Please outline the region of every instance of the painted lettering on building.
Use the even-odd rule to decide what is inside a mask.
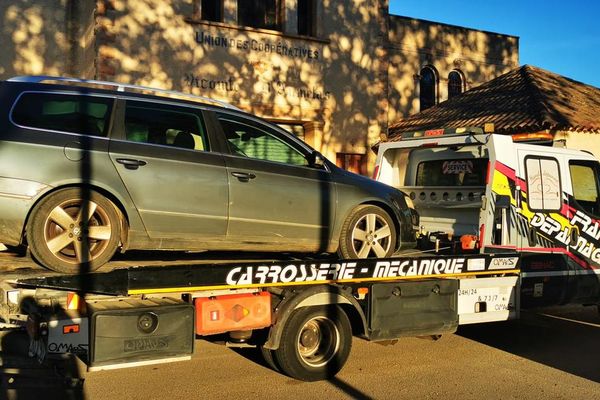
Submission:
[[[206,47],[217,48],[223,48],[246,52],[274,53],[286,57],[303,59],[308,60],[320,60],[320,53],[318,49],[304,46],[297,46],[281,41],[275,43],[267,40],[245,39],[239,39],[211,34],[201,31],[195,31],[195,38],[196,42]]]
[[[239,86],[234,82],[234,78],[230,76],[224,79],[212,79],[188,73],[184,78],[186,85],[192,88],[196,88],[208,90],[213,90],[225,92],[239,92]]]
[[[316,86],[302,86],[298,87],[292,86],[280,80],[270,81],[260,81],[257,91],[258,93],[271,94],[283,96],[287,98],[296,98],[310,100],[325,100],[332,96],[330,92]],[[236,82],[234,77],[230,76],[214,79],[191,73],[187,73],[184,77],[185,85],[192,89],[197,88],[207,91],[230,92],[236,93],[240,91],[240,87]]]

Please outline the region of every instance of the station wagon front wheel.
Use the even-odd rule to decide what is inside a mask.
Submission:
[[[342,227],[339,249],[338,252],[341,257],[348,259],[381,258],[390,257],[396,249],[396,228],[390,216],[382,208],[372,205],[361,205],[352,211]]]
[[[120,239],[120,217],[116,207],[108,199],[96,192],[91,190],[87,192],[79,188],[70,188],[55,192],[42,200],[33,211],[27,227],[27,240],[33,257],[44,266],[54,271],[66,273],[77,273],[93,271],[109,261],[117,249]]]

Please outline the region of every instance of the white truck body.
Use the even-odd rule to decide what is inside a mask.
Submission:
[[[409,195],[421,217],[421,245],[441,241],[454,254],[470,250],[462,244],[471,242],[474,253],[518,253],[521,257],[521,305],[527,307],[569,303],[597,304],[600,300],[600,165],[591,153],[575,150],[533,144],[515,143],[510,136],[483,133],[481,129],[465,129],[452,132],[437,130],[405,134],[397,141],[384,142],[379,145],[376,167],[376,179],[402,190]]]

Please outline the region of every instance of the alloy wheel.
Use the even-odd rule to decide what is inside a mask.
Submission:
[[[85,207],[82,199],[70,199],[54,207],[48,215],[44,224],[44,241],[50,252],[63,261],[71,263],[78,263],[91,262],[105,250],[111,238],[111,230],[110,220],[107,212],[95,202],[89,201]]]
[[[366,258],[372,256],[381,258],[386,256],[392,244],[391,238],[392,232],[388,222],[380,215],[370,213],[363,216],[357,221],[352,230],[351,242],[355,253],[360,258]]]

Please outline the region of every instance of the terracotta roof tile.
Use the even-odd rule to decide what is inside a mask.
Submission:
[[[443,128],[454,128],[468,126],[481,126],[485,123],[494,123],[496,132],[509,134],[540,131],[545,129],[578,131],[600,133],[600,89],[530,65],[524,65],[451,99],[392,124],[389,129],[389,141],[404,132]]]

